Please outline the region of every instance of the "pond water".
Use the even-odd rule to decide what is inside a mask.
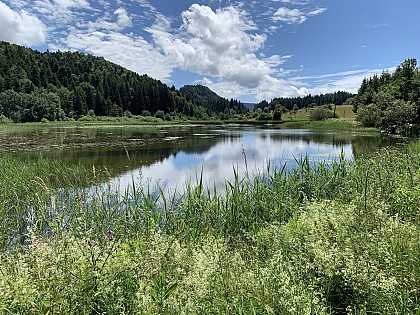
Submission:
[[[339,159],[341,153],[349,160],[365,155],[371,154],[382,147],[395,144],[398,140],[378,134],[364,134],[349,132],[316,131],[303,129],[276,129],[269,126],[262,127],[242,125],[197,125],[175,126],[166,126],[48,127],[38,127],[32,130],[14,132],[0,131],[0,153],[11,153],[18,156],[44,156],[60,159],[72,163],[80,163],[97,167],[106,167],[112,176],[110,183],[124,190],[132,186],[133,180],[138,184],[151,185],[159,184],[164,189],[168,188],[182,190],[187,182],[195,183],[202,173],[203,180],[208,187],[224,188],[225,180],[234,180],[234,169],[242,176],[246,171],[252,175],[266,170],[269,163],[271,167],[293,167],[299,159],[307,157],[314,163],[321,160],[331,161]]]

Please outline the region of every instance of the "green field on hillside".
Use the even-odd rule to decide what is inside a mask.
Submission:
[[[289,120],[309,120],[309,115],[311,110],[314,110],[312,109],[301,109],[297,111],[290,111],[282,115],[282,120],[288,121]],[[356,116],[352,109],[352,105],[340,105],[336,107],[336,113],[340,119],[351,121],[355,120]]]

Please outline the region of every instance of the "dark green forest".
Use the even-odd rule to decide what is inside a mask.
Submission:
[[[263,101],[255,105],[255,109],[259,108],[264,110],[267,106],[269,110],[275,110],[277,106],[284,107],[287,111],[294,110],[332,104],[339,105],[343,104],[350,98],[355,96],[349,92],[339,91],[338,92],[325,94],[315,95],[310,94],[304,97],[299,97],[283,98],[285,97],[274,98],[271,102]]]
[[[95,116],[151,115],[161,118],[182,118],[205,119],[210,117],[220,118],[218,113],[222,113],[223,118],[228,118],[235,113],[244,111],[243,105],[236,101],[231,102],[220,98],[215,104],[200,100],[195,101],[193,97],[183,94],[179,91],[145,75],[140,75],[108,61],[103,58],[76,52],[40,52],[27,48],[5,42],[0,42],[0,118],[18,122],[31,122],[44,120],[54,120],[78,119],[86,115]]]
[[[399,133],[414,125],[420,124],[420,70],[417,66],[417,59],[407,59],[400,65],[396,69],[392,74],[387,71],[383,71],[382,75],[375,75],[369,78],[364,79],[355,97],[349,101],[353,106],[353,111],[357,113],[357,118],[364,126],[371,127],[376,127],[394,133]]]
[[[231,99],[229,100],[220,96],[205,86],[199,85],[187,85],[179,89],[181,93],[190,97],[197,104],[205,108],[211,112],[215,112],[220,113],[220,117],[230,117],[235,114],[243,114],[248,111],[244,104],[237,100]]]

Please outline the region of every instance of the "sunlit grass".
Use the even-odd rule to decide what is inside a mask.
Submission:
[[[282,121],[280,125],[281,128],[306,128],[328,130],[345,130],[352,131],[356,130],[359,132],[378,132],[378,129],[374,128],[369,128],[363,127],[355,120],[356,116],[352,109],[352,105],[340,105],[336,107],[336,113],[339,117],[335,119],[329,119],[321,121],[311,121],[309,117],[310,111],[313,109],[301,109],[297,111],[291,111],[286,113],[282,115]]]
[[[336,106],[336,114],[340,120],[354,121],[356,117],[356,116],[352,109],[352,105],[340,105]],[[282,115],[282,119],[286,121],[293,120],[309,120],[309,116],[311,109],[307,109],[306,108],[295,111],[290,111]],[[332,110],[334,110],[334,106],[333,105]]]

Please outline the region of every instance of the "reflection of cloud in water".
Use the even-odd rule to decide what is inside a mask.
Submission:
[[[120,185],[121,190],[131,187],[133,178],[138,180],[141,173],[141,184],[154,186],[157,182],[164,189],[176,189],[182,192],[187,182],[197,183],[202,171],[204,184],[210,188],[216,186],[218,190],[223,190],[225,181],[234,179],[234,168],[238,170],[240,176],[244,176],[246,170],[245,155],[249,174],[254,174],[265,171],[269,161],[272,166],[281,167],[286,163],[291,168],[296,161],[307,156],[311,161],[330,160],[337,160],[342,151],[347,159],[352,159],[352,151],[351,144],[346,144],[339,146],[329,143],[322,143],[298,139],[271,137],[269,132],[263,131],[258,132],[244,132],[240,138],[229,138],[222,140],[206,151],[201,153],[186,153],[182,151],[163,160],[146,167],[142,167],[122,175],[113,181],[113,185]]]

